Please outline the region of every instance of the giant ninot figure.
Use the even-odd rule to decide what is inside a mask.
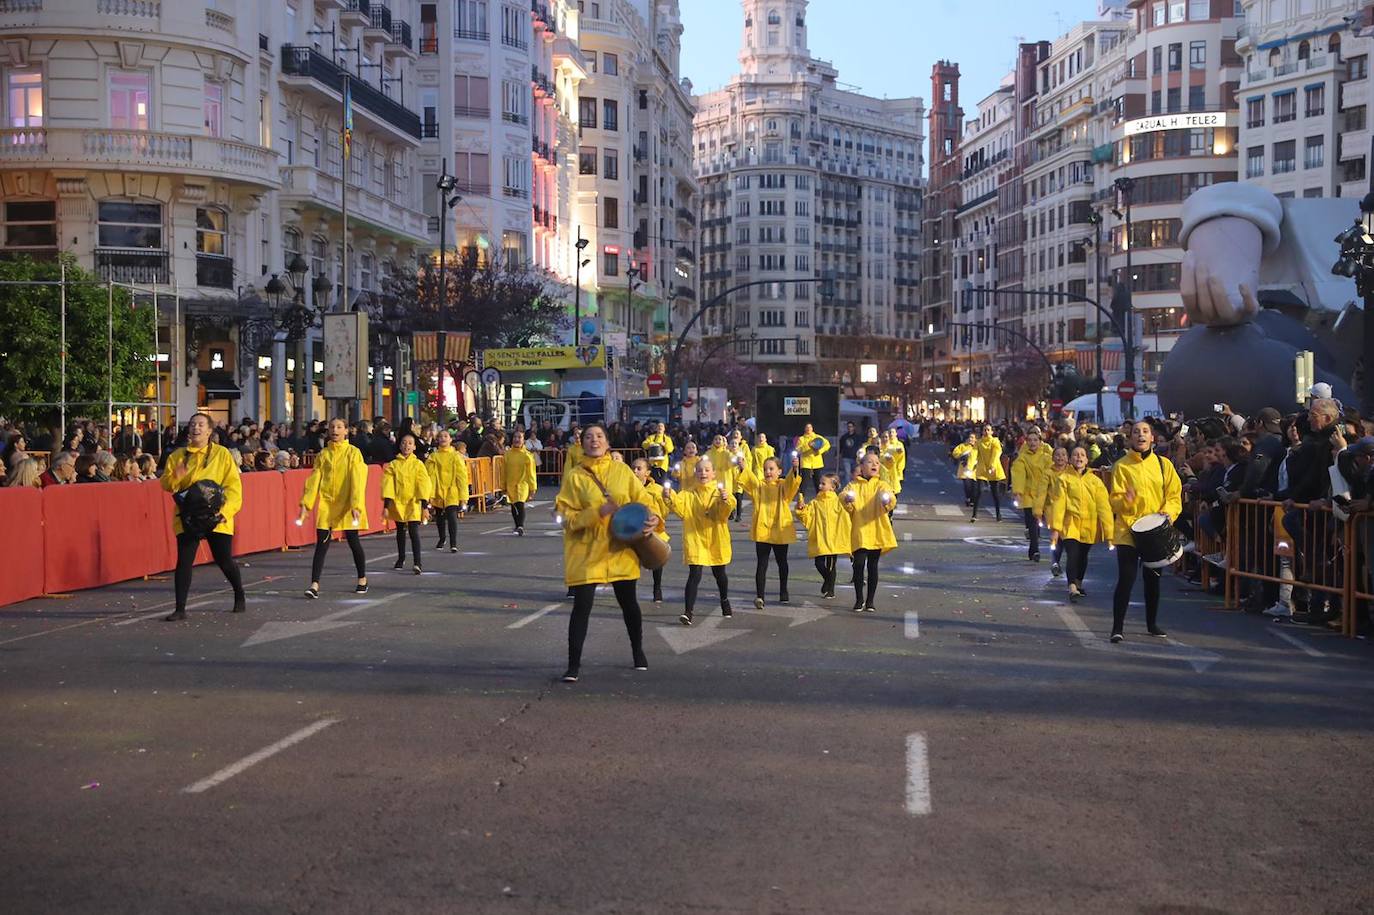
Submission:
[[[1185,250],[1181,273],[1181,296],[1191,328],[1178,339],[1162,369],[1158,391],[1162,409],[1192,417],[1210,414],[1214,403],[1227,403],[1237,412],[1248,416],[1269,405],[1286,412],[1296,408],[1293,359],[1300,350],[1313,350],[1317,381],[1329,383],[1337,400],[1353,405],[1357,402],[1350,381],[1360,354],[1359,312],[1341,326],[1339,338],[1330,331],[1340,312],[1357,297],[1354,281],[1330,274],[1339,251],[1332,238],[1349,225],[1356,202],[1350,199],[1280,199],[1253,184],[1225,183],[1204,188],[1191,195],[1182,206],[1181,243]]]

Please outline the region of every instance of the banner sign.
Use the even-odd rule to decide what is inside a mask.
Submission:
[[[369,397],[368,368],[369,363],[367,317],[359,312],[328,313],[323,316],[323,396],[327,399],[360,399]]]
[[[502,372],[519,371],[543,371],[564,369],[605,368],[605,348],[598,345],[576,347],[570,346],[503,349],[487,349],[482,352],[482,363],[485,368],[495,368]]]
[[[1183,129],[1218,128],[1228,126],[1226,112],[1203,112],[1201,113],[1181,113],[1151,116],[1127,121],[1124,125],[1124,134],[1128,137],[1138,134],[1166,130]]]
[[[811,397],[784,397],[784,415],[809,416],[811,413]]]

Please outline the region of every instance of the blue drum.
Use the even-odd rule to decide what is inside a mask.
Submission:
[[[630,503],[619,508],[612,517],[610,526],[612,538],[624,542],[632,542],[640,538],[644,527],[650,515],[649,509],[641,503]]]
[[[815,451],[820,451],[825,445],[825,439],[818,437],[811,440],[810,447]]]

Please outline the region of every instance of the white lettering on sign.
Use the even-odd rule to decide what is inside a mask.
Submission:
[[[1139,134],[1164,130],[1181,129],[1215,128],[1227,126],[1227,114],[1223,112],[1207,112],[1203,113],[1183,113],[1146,117],[1127,121],[1124,126],[1124,133],[1127,137]]]

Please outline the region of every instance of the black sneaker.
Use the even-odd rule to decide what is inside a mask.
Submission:
[[[974,523],[978,520],[976,514],[974,514],[970,519],[970,523]]]
[[[860,600],[854,604],[853,611],[857,613],[862,613],[864,610],[864,603]]]
[[[450,553],[455,554],[459,552],[458,547],[454,546],[450,548]]]
[[[186,618],[186,612],[183,610],[176,610],[163,618],[163,621],[173,622],[180,621],[184,621]]]
[[[1051,573],[1054,578],[1059,578],[1062,574],[1062,566],[1058,561],[1051,564]]]
[[[1160,638],[1167,638],[1168,636],[1167,632],[1157,627],[1148,629],[1148,634],[1153,637]]]
[[[727,600],[722,602],[721,609],[723,618],[732,618],[733,614],[732,608],[730,602]]]
[[[231,612],[234,613],[242,613],[246,612],[246,600],[243,595],[239,595],[235,599]]]
[[[444,549],[446,545],[446,540],[440,540],[436,545],[435,549],[440,550]]]
[[[418,575],[422,575],[422,567],[417,564],[413,566],[413,574]]]
[[[633,653],[633,666],[635,670],[642,671],[646,671],[648,667],[647,659],[642,650],[636,649]]]
[[[397,560],[394,564],[392,569],[400,571],[399,570],[403,569],[405,563],[403,558]]]
[[[825,599],[830,600],[835,599],[835,595],[833,591],[823,591],[821,596]]]
[[[1124,642],[1124,634],[1117,632],[1111,634],[1110,640],[1113,644]]]
[[[366,583],[358,583],[355,588],[355,593],[360,594],[366,594],[369,589],[369,585]]]
[[[664,602],[663,595],[661,591],[655,591],[653,597],[653,603],[660,604]]]
[[[864,608],[863,612],[872,613],[876,612],[876,607],[867,604]]]
[[[524,527],[516,527],[515,529],[517,536],[524,537]]]
[[[1029,555],[1029,561],[1037,563],[1041,561],[1041,554],[1037,551],[1033,552]]]
[[[320,591],[316,588],[312,587],[306,589],[304,593],[306,598],[318,600],[320,596]]]
[[[693,625],[693,615],[689,610],[680,615],[678,619],[681,624],[689,627]]]
[[[578,681],[579,677],[579,672],[578,668],[570,668],[561,676],[561,682],[568,683],[574,683]]]
[[[787,593],[781,593],[778,601],[782,604],[790,604],[790,598]]]

